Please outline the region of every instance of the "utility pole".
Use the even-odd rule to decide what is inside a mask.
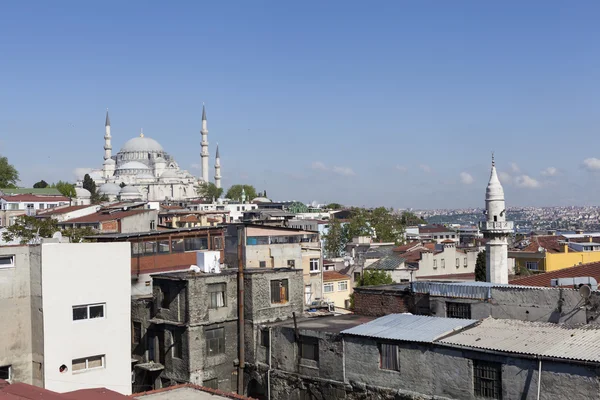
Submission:
[[[243,249],[245,237],[244,233],[245,225],[241,224],[237,229],[238,251],[238,275],[237,279],[238,289],[238,358],[239,362],[238,367],[238,376],[237,391],[239,395],[244,395],[244,378],[245,356],[245,351],[244,302],[244,264]]]

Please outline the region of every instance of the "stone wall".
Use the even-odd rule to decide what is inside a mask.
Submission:
[[[354,289],[354,312],[361,315],[372,316],[378,317],[394,313],[406,313],[423,314],[427,315],[429,312],[429,295],[423,294],[413,294],[407,291],[395,290],[386,290],[384,289],[378,290],[366,287],[366,288],[358,287]]]

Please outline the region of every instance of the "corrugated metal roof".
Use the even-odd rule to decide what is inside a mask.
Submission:
[[[438,338],[478,322],[477,320],[432,317],[408,314],[390,314],[367,323],[340,332],[345,334],[385,339],[418,342],[432,342]]]
[[[413,291],[416,293],[425,293],[434,296],[449,297],[479,299],[486,300],[492,298],[492,288],[497,289],[522,289],[551,290],[555,288],[548,288],[529,286],[516,285],[485,282],[436,282],[418,281],[413,283]]]
[[[556,324],[487,318],[479,324],[464,331],[455,334],[439,341],[441,343],[505,352],[584,361],[600,362],[600,328],[587,325],[579,328],[571,328]]]

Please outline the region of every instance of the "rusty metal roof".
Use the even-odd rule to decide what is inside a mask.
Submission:
[[[477,320],[435,317],[407,314],[390,314],[367,323],[342,331],[342,334],[361,336],[384,339],[417,342],[432,342],[441,337],[471,325],[476,324]]]
[[[504,352],[583,361],[600,362],[600,328],[588,325],[577,328],[567,327],[559,324],[487,318],[477,325],[440,340],[439,343]]]

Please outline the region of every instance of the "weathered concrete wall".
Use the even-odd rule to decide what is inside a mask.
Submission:
[[[217,323],[237,319],[238,312],[237,295],[237,272],[233,271],[229,271],[219,274],[210,274],[194,279],[190,279],[188,285],[189,295],[187,300],[189,309],[189,323],[194,324]],[[210,309],[210,300],[209,289],[211,284],[225,284],[225,307]]]
[[[153,302],[154,308],[153,316],[160,319],[176,322],[184,323],[188,321],[187,293],[187,281],[172,279],[165,277],[155,276],[153,282]],[[170,300],[167,308],[162,299],[167,296]]]
[[[145,232],[151,230],[151,221],[153,221],[154,230],[158,225],[158,210],[150,210],[143,213],[136,214],[122,219],[121,222],[121,228],[120,233]]]
[[[394,290],[377,290],[359,287],[354,289],[354,310],[357,314],[378,317],[393,313],[403,313],[407,312],[425,315],[429,314],[429,295],[425,294],[412,294],[409,292]]]
[[[291,318],[293,311],[300,315],[303,310],[303,281],[302,270],[298,269],[296,270],[286,269],[279,271],[249,271],[245,276],[245,316],[246,320],[256,323],[264,323],[284,319]],[[289,302],[280,304],[271,304],[271,280],[288,279]]]
[[[43,387],[43,320],[41,298],[41,279],[40,246],[9,246],[0,248],[0,255],[15,255],[14,267],[0,269],[0,320],[5,322],[0,324],[0,366],[12,366],[12,380]]]

